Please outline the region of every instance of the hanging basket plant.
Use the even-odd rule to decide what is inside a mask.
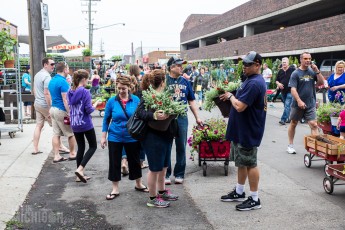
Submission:
[[[4,64],[4,62],[10,60],[14,60],[14,47],[17,43],[17,39],[11,35],[9,27],[7,28],[3,28],[0,32],[0,60],[1,64]],[[8,25],[11,23],[7,22],[5,23]]]

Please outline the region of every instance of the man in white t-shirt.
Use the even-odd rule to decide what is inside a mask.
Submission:
[[[266,88],[268,89],[269,87],[272,75],[272,72],[270,68],[269,70],[267,63],[264,63],[263,65],[263,69],[264,69],[262,73],[264,79],[266,83]]]

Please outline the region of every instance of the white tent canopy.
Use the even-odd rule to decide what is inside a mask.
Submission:
[[[84,48],[80,48],[69,51],[62,53],[58,53],[61,55],[65,57],[79,57],[83,56],[82,54],[83,50],[87,49],[83,47]],[[93,52],[92,56],[104,56],[105,54],[101,52]]]

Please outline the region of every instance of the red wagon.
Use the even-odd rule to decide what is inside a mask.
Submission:
[[[344,164],[336,164],[332,165],[328,165],[326,166],[326,170],[329,175],[330,176],[326,176],[323,181],[323,186],[326,193],[331,194],[333,193],[335,184],[336,185],[345,185],[344,183],[336,183],[340,180],[345,180],[345,171]]]
[[[304,163],[307,168],[311,167],[312,161],[325,161],[324,169],[326,176],[330,176],[329,175],[326,169],[328,165],[330,165],[336,162],[340,163],[345,161],[345,140],[335,137],[331,135],[311,135],[309,136],[305,136],[305,149],[310,153],[304,154]],[[313,159],[315,156],[322,159]]]
[[[199,144],[198,149],[199,157],[198,155],[199,166],[201,166],[201,162],[203,162],[202,164],[203,172],[203,176],[206,176],[207,166],[206,160],[207,161],[224,161],[224,173],[226,177],[228,174],[228,169],[230,157],[230,142],[228,141],[215,141],[209,140],[207,141],[203,141]],[[208,126],[204,124],[204,126],[199,128],[202,130],[203,135],[205,135],[207,140],[207,132]]]

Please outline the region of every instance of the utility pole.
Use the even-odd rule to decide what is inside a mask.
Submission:
[[[87,6],[88,10],[84,10],[81,12],[85,13],[84,12],[88,14],[88,20],[89,38],[89,48],[91,51],[92,53],[93,44],[92,46],[93,40],[93,30],[92,17],[92,13],[96,13],[96,11],[93,11],[92,8],[93,2],[100,1],[102,0],[80,0],[83,2],[87,1],[87,3],[86,4],[82,4],[82,6]],[[94,5],[96,5],[95,3]]]
[[[33,76],[42,69],[41,61],[45,57],[46,53],[45,48],[45,35],[44,31],[41,26],[42,21],[41,12],[41,4],[42,0],[27,0],[28,12],[28,16],[29,38],[30,60],[31,74]],[[34,79],[32,76],[31,80],[33,86]]]

